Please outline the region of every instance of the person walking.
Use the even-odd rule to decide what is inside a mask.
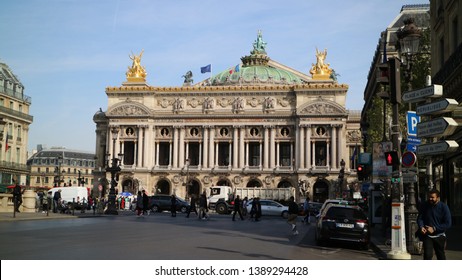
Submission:
[[[15,208],[14,211],[20,213],[19,208],[22,203],[22,193],[21,188],[19,184],[16,184],[13,190],[14,208]]]
[[[255,203],[255,220],[256,222],[260,221],[260,219],[262,215],[261,204],[260,199],[261,198],[257,197]]]
[[[171,215],[172,217],[176,217],[176,201],[177,203],[175,195],[172,195],[171,198]]]
[[[305,201],[303,205],[304,214],[305,216],[303,220],[306,224],[310,224],[310,212],[309,201],[309,197],[307,196]]]
[[[142,203],[143,211],[143,215],[149,215],[149,196],[148,198],[147,194],[145,190],[142,190]]]
[[[445,231],[451,227],[451,214],[447,205],[440,201],[440,191],[433,189],[428,192],[428,200],[421,205],[417,219],[417,222],[419,229],[416,234],[423,243],[424,256],[423,256],[424,260],[431,260],[433,257],[433,250],[438,260],[446,260],[445,247],[447,238],[445,232]]]
[[[189,206],[187,213],[186,218],[189,218],[189,216],[191,212],[195,212],[196,216],[199,216],[196,208],[196,198],[195,194],[191,194],[190,204],[190,208]]]
[[[298,215],[298,205],[295,203],[294,198],[292,195],[289,199],[288,212],[289,213],[287,222],[292,225],[292,231],[293,235],[297,235],[300,233],[297,231],[297,227],[296,223]]]
[[[235,221],[236,212],[237,214],[238,212],[241,219],[241,220],[245,220],[244,219],[241,212],[241,202],[240,197],[238,194],[234,200],[234,207],[233,212],[232,221]]]
[[[204,193],[202,193],[199,199],[199,205],[200,211],[199,209],[199,214],[198,218],[203,220],[208,219],[208,215],[207,214],[208,209],[206,194]]]
[[[54,193],[53,200],[53,212],[56,213],[58,212],[58,208],[61,198],[61,189],[59,190]]]
[[[243,216],[247,216],[247,211],[248,201],[248,197],[246,196],[242,201],[242,214]]]
[[[142,215],[143,203],[143,197],[141,191],[138,191],[136,201],[136,207],[135,209],[138,217],[140,217]]]

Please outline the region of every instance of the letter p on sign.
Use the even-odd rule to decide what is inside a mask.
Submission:
[[[420,116],[417,115],[415,111],[408,111],[407,114],[407,127],[408,135],[416,137],[417,135],[417,125],[420,121]]]

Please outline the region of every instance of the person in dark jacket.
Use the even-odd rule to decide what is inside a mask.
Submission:
[[[198,219],[202,219],[204,220],[209,218],[207,214],[208,208],[207,202],[207,198],[205,193],[206,192],[202,193],[199,199],[199,208],[200,206],[199,215]]]
[[[447,205],[440,201],[440,194],[438,190],[433,189],[428,192],[428,200],[420,206],[417,222],[419,229],[417,234],[423,243],[424,255],[424,260],[431,260],[433,257],[433,250],[438,260],[445,260],[446,258],[445,252],[446,238],[445,231],[451,227],[451,214]]]
[[[198,215],[198,213],[196,207],[196,198],[195,194],[191,194],[190,207],[188,209],[187,213],[186,218],[189,218],[189,216],[191,212],[195,212],[197,217]]]
[[[260,199],[261,198],[257,197],[255,203],[255,220],[256,222],[260,221],[260,219],[262,215],[261,204]]]
[[[142,190],[142,201],[143,211],[143,215],[144,215],[148,214],[149,216],[149,196],[148,198],[147,194],[145,190]]]
[[[16,212],[20,212],[19,209],[19,208],[22,203],[22,193],[20,185],[16,184],[13,190],[13,195],[15,210]]]
[[[244,219],[241,212],[241,201],[239,196],[238,194],[234,200],[234,207],[233,212],[232,221],[235,221],[236,212],[237,214],[238,212],[241,219],[241,220],[245,220]]]
[[[175,195],[172,195],[171,198],[171,215],[172,217],[176,217],[176,201],[177,203]]]
[[[299,209],[297,203],[295,203],[295,200],[293,196],[292,195],[289,199],[288,212],[289,213],[288,218],[288,223],[292,225],[292,231],[293,235],[298,235],[297,225],[296,222],[298,217],[298,213]]]

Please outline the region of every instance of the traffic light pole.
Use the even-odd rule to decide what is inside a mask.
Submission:
[[[406,235],[405,226],[403,185],[401,164],[399,164],[393,174],[393,190],[395,193],[392,194],[391,225],[391,251],[386,255],[390,259],[412,259],[406,248]],[[400,62],[398,58],[393,57],[388,60],[390,80],[390,94],[393,110],[392,137],[393,149],[397,152],[399,160],[401,157],[401,153],[399,135],[400,137],[399,116],[399,105],[401,102],[400,67]],[[398,188],[398,195],[395,194]]]

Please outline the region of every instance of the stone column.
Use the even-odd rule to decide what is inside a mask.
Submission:
[[[299,140],[298,142],[299,152],[296,153],[298,154],[300,159],[299,162],[299,167],[300,169],[304,169],[305,167],[305,162],[306,160],[304,148],[306,144],[304,140],[305,136],[305,127],[301,125],[299,127]]]
[[[204,168],[208,168],[208,152],[209,148],[208,145],[209,141],[208,137],[209,133],[209,130],[207,126],[204,126],[203,129],[204,133],[203,138],[203,146],[204,144],[203,151],[203,164]]]
[[[311,125],[307,125],[306,128],[306,143],[305,141],[306,149],[306,166],[308,169],[311,168],[312,163],[311,160]]]

